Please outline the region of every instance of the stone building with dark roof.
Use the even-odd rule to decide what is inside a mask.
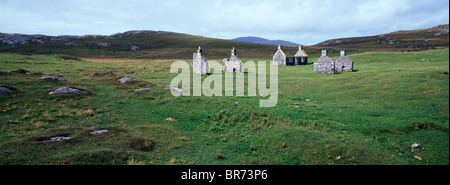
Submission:
[[[304,50],[303,51],[300,45],[299,48],[299,49],[296,54],[292,57],[287,57],[286,55],[281,49],[280,45],[278,45],[278,49],[276,53],[274,54],[273,59],[273,65],[285,65],[283,66],[290,65],[306,65],[308,62],[308,56]]]

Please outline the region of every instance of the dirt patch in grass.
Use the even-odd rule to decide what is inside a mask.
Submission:
[[[116,75],[112,72],[100,73],[96,72],[92,74],[91,73],[90,77],[100,77],[98,76],[109,77],[114,76]]]
[[[77,112],[77,115],[84,116],[94,116],[95,114],[95,112],[90,108],[86,110],[81,110]]]
[[[129,148],[136,150],[145,151],[153,151],[155,147],[155,142],[151,140],[142,138],[132,138],[134,139],[130,139],[129,144],[128,143]]]
[[[440,127],[437,125],[433,123],[412,123],[412,129],[415,130],[436,130],[440,131],[449,132],[449,130],[445,128]]]

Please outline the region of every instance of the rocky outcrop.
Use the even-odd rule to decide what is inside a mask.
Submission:
[[[12,72],[20,74],[32,75],[39,76],[43,76],[43,75],[42,73],[38,73],[32,72],[22,69],[17,69],[19,70],[12,71]]]
[[[18,90],[12,87],[4,86],[0,86],[0,94],[7,93],[8,93]]]
[[[124,76],[120,78],[119,77],[118,82],[123,84],[124,83],[138,82],[142,82],[144,81],[133,78],[129,76]]]
[[[86,94],[87,92],[86,90],[70,87],[64,87],[57,89],[49,92],[48,94],[52,95],[53,94]]]
[[[68,80],[65,79],[60,77],[50,76],[43,76],[45,77],[41,77],[41,79],[46,79],[50,80],[57,81],[67,82]]]
[[[12,73],[5,71],[0,71],[0,75],[8,75]]]

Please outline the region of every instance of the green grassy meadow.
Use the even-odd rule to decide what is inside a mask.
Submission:
[[[449,165],[449,49],[415,52],[365,52],[348,55],[354,62],[354,71],[335,74],[317,74],[313,72],[313,63],[318,57],[310,56],[308,66],[279,66],[279,100],[275,108],[259,108],[259,100],[267,97],[248,97],[204,96],[174,97],[166,87],[176,75],[169,73],[172,60],[87,58],[82,60],[69,59],[62,62],[60,55],[27,55],[0,53],[0,71],[11,71],[22,69],[47,75],[60,74],[70,82],[56,82],[41,79],[37,76],[14,73],[0,76],[0,85],[15,87],[19,92],[0,94],[0,164],[152,164],[156,165],[177,164],[198,164],[267,165],[271,164],[288,165],[392,165]],[[48,91],[67,86],[89,90],[88,94],[77,95],[73,94],[48,95]],[[149,83],[119,84],[116,79],[126,75],[145,81]],[[41,142],[46,138],[69,135],[72,139],[53,142]],[[410,144],[421,144],[422,151],[411,152]],[[146,85],[151,84],[151,89],[137,92],[129,91]],[[114,72],[115,76],[89,76],[94,73]],[[107,133],[96,135],[88,133],[100,129],[109,129]],[[177,121],[166,121],[170,117]],[[272,59],[251,59],[256,61]],[[140,65],[147,69],[139,69]]]

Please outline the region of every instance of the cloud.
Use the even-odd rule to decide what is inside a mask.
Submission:
[[[333,0],[271,1],[267,0],[249,1],[230,0],[204,1],[197,0],[189,1],[146,1],[130,0],[126,1],[110,0],[67,0],[63,1],[51,0],[0,0],[0,32],[13,33],[32,33],[58,35],[111,34],[124,31],[142,29],[171,31],[227,39],[243,36],[258,36],[270,39],[281,39],[306,44],[314,44],[327,39],[355,36],[371,35],[401,30],[426,28],[449,22],[449,1],[441,0],[370,0],[366,1],[346,0]]]

